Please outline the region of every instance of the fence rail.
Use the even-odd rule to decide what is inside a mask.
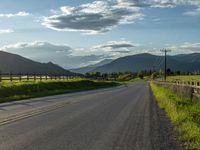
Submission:
[[[36,80],[34,81],[39,80],[64,80],[73,79],[81,76],[76,76],[61,74],[41,74],[43,73],[39,74],[27,73],[28,74],[20,73],[16,74],[10,73],[0,73],[0,82],[7,80],[8,81],[17,81],[15,80],[21,81],[28,80],[26,81],[32,80]]]
[[[161,82],[165,83],[178,85],[189,86],[196,88],[200,88],[200,81],[186,81],[174,80],[168,81],[156,80],[157,82]]]

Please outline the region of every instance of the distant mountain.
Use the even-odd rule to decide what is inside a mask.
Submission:
[[[45,73],[58,74],[73,75],[76,74],[69,71],[68,71],[57,65],[52,63],[53,62],[46,63],[42,63],[36,62],[18,55],[9,53],[2,51],[0,51],[0,71],[4,73],[10,73],[8,72],[17,73],[40,73],[47,74]]]
[[[200,53],[194,53],[190,54],[184,54],[176,55],[175,58],[177,60],[186,62],[190,63],[195,62],[200,62]]]
[[[96,68],[91,71],[93,71],[105,73],[118,72],[124,72],[129,71],[136,72],[144,70],[150,70],[154,69],[159,70],[163,68],[164,68],[164,57],[162,56],[158,56],[146,53],[142,53],[144,54],[140,54],[119,58],[107,64]],[[167,59],[168,64],[167,68],[169,68],[174,71],[180,70],[183,71],[195,71],[200,70],[200,53],[195,53],[191,54],[186,54],[182,55],[168,56]]]
[[[79,73],[84,74],[93,70],[98,67],[102,66],[109,63],[113,61],[113,59],[104,59],[104,60],[96,64],[87,66],[85,67],[78,68],[74,69],[70,69],[70,71],[77,73]]]

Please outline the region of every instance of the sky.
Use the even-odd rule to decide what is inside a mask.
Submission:
[[[105,59],[114,59],[125,56],[141,53],[149,53],[161,55],[160,49],[166,48],[171,50],[171,55],[186,53],[200,52],[200,0],[95,0],[16,0],[0,0],[0,50],[16,54],[41,62],[53,62],[67,69],[72,68],[76,68],[99,62]]]

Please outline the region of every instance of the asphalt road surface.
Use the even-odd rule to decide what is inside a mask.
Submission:
[[[11,116],[16,116],[25,110],[28,113],[29,108],[33,113],[33,107],[36,111],[41,105],[41,109],[45,109],[45,105],[48,105],[48,110],[22,119],[15,119],[12,121],[0,125],[0,150],[177,150],[181,149],[174,135],[172,127],[163,110],[158,108],[154,100],[148,84],[147,82],[138,82],[131,85],[112,88],[72,94],[27,100],[16,103],[8,103],[0,105],[0,119]],[[60,104],[59,108],[54,106]]]

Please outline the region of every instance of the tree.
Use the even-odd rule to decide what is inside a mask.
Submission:
[[[167,70],[167,75],[170,75],[171,73],[171,69],[169,67]]]
[[[153,74],[152,72],[151,78],[154,79],[158,77],[159,73],[155,72]]]
[[[142,79],[144,78],[144,74],[141,72],[139,72],[138,75],[139,78]]]

